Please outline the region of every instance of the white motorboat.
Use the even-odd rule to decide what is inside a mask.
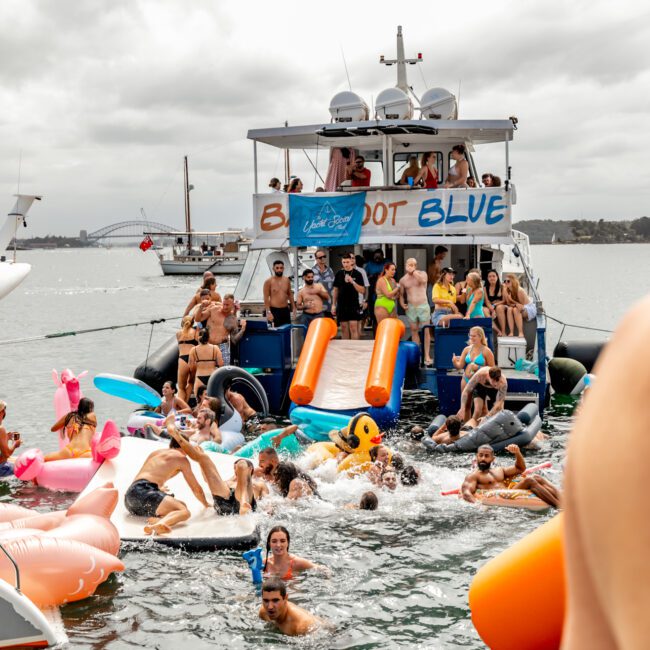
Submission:
[[[17,262],[15,246],[12,255],[8,254],[7,247],[16,236],[19,225],[26,224],[25,218],[34,200],[40,200],[41,196],[18,194],[15,205],[8,214],[5,222],[0,230],[0,300],[12,291],[24,280],[31,270],[31,264]]]

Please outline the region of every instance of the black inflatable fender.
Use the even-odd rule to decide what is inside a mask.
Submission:
[[[265,391],[261,384],[254,376],[243,369],[235,366],[224,366],[214,371],[209,379],[207,387],[207,394],[211,397],[216,397],[220,399],[222,404],[222,412],[219,418],[219,426],[220,426],[232,419],[235,414],[234,409],[225,396],[226,390],[235,382],[244,383],[253,392],[260,403],[262,415],[268,415],[269,411],[268,399]]]
[[[170,380],[176,383],[178,371],[178,342],[174,334],[168,341],[163,344],[147,358],[148,359],[137,367],[134,373],[134,377],[143,382],[160,393],[162,392],[162,386],[166,381]]]

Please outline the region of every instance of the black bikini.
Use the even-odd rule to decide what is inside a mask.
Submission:
[[[191,339],[189,340],[178,340],[178,345],[185,344],[190,344],[194,346],[198,345],[198,341],[195,339]],[[185,362],[185,363],[189,363],[189,354],[182,354],[184,355],[179,355],[179,358]]]
[[[210,378],[211,374],[206,376],[205,375],[201,376],[197,375],[196,378],[197,379],[202,382],[206,387]],[[215,358],[208,359],[204,360],[199,358],[197,353],[196,358],[197,364],[201,362],[210,362],[208,361],[216,362],[216,350],[215,353]]]

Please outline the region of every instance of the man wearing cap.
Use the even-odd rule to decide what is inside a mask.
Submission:
[[[13,464],[8,459],[16,448],[20,446],[22,441],[18,432],[7,432],[3,424],[6,414],[7,406],[6,402],[0,400],[0,478],[13,475]]]
[[[434,326],[447,327],[450,320],[464,317],[459,312],[456,302],[456,290],[453,281],[455,273],[454,269],[450,267],[446,267],[442,269],[440,277],[433,287],[432,293],[432,297],[434,305],[434,311],[432,317],[432,322]]]

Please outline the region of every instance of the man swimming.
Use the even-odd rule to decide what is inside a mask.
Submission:
[[[529,476],[516,483],[510,482],[506,483],[506,478],[512,478],[523,473],[526,469],[526,463],[518,445],[512,444],[504,448],[515,457],[515,465],[503,468],[497,467],[491,467],[495,457],[494,451],[490,445],[481,445],[476,452],[477,469],[467,475],[461,488],[461,495],[466,501],[473,503],[477,501],[475,494],[478,489],[486,490],[495,489],[508,489],[529,490],[538,497],[555,508],[559,508],[560,492],[556,487],[542,476]]]
[[[458,416],[454,415],[446,418],[445,423],[440,427],[431,435],[431,439],[438,444],[451,444],[459,440],[465,432],[461,431],[462,425],[461,419]]]
[[[174,418],[170,416],[166,421],[167,430],[172,438],[176,441],[187,456],[199,464],[204,478],[207,483],[213,498],[215,512],[220,515],[229,515],[244,514],[257,509],[257,500],[268,493],[268,489],[263,482],[253,482],[253,465],[251,461],[241,458],[234,463],[234,476],[227,481],[223,480],[213,462],[201,447],[192,445],[177,431]]]
[[[156,450],[149,455],[125,494],[124,501],[127,509],[132,515],[149,518],[144,530],[145,534],[165,534],[170,532],[173,526],[190,518],[190,513],[185,503],[164,492],[163,487],[168,480],[181,473],[195,496],[205,508],[209,507],[202,488],[193,474],[185,453],[176,440],[172,440],[168,449]],[[184,443],[191,447],[185,438],[182,438]],[[167,419],[174,420],[174,415]]]
[[[317,628],[323,621],[288,600],[285,583],[279,577],[269,577],[262,583],[262,604],[259,611],[259,617],[263,620],[274,624],[281,633],[291,636],[299,636],[308,634]]]

